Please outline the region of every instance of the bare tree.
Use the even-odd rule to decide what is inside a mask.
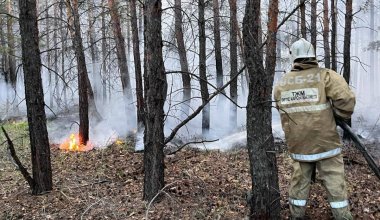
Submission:
[[[301,36],[302,38],[307,39],[306,32],[306,15],[305,10],[306,12],[306,6],[304,1],[301,1],[300,11],[301,17],[301,25],[300,23],[301,29]]]
[[[336,51],[336,47],[337,29],[337,14],[336,1],[338,0],[331,0],[331,24],[332,28],[331,33],[331,66],[332,70],[337,71],[337,64]]]
[[[269,2],[267,32],[266,63],[266,68],[264,69],[260,35],[261,25],[256,21],[260,20],[261,4],[261,0],[247,0],[243,25],[243,34],[244,40],[246,65],[250,76],[249,93],[247,107],[247,144],[250,163],[252,182],[252,195],[250,198],[250,206],[251,208],[250,219],[280,219],[280,199],[276,157],[275,153],[274,140],[272,133],[271,120],[271,111],[272,105],[271,101],[276,54],[276,43],[278,4],[278,0],[272,0]]]
[[[325,68],[330,68],[330,58],[331,60],[330,54],[329,35],[330,28],[329,27],[329,11],[328,0],[323,0],[323,34],[324,52],[324,58]]]
[[[348,84],[350,84],[351,62],[351,51],[350,53],[351,45],[351,33],[353,16],[352,9],[352,0],[346,0],[346,10],[345,17],[344,38],[344,42],[343,61],[344,61],[343,66],[343,76],[347,83]],[[350,139],[350,138],[349,134],[345,131],[343,135],[344,140],[345,139]],[[351,126],[351,120],[349,120],[348,125]]]
[[[79,103],[79,115],[80,119],[79,128],[80,144],[86,144],[89,139],[89,118],[88,114],[89,110],[88,95],[88,75],[83,47],[79,17],[78,6],[78,0],[66,0],[66,6],[70,16],[68,16],[69,24],[71,24],[73,45],[77,63],[78,79]]]
[[[131,22],[132,30],[133,53],[134,58],[135,72],[136,89],[137,111],[137,117],[138,129],[142,128],[142,126],[144,123],[144,99],[143,95],[142,74],[141,68],[140,49],[140,45],[138,31],[137,15],[136,6],[136,0],[131,0],[130,3]]]
[[[163,109],[166,97],[167,87],[167,83],[162,54],[161,18],[162,9],[161,0],[146,0],[144,6],[144,55],[144,76],[145,98],[145,119],[144,150],[144,197],[143,195],[144,200],[151,200],[164,186],[164,154],[163,150],[165,145],[164,142],[164,111]]]
[[[223,66],[222,55],[221,46],[220,25],[220,19],[219,4],[219,0],[213,0],[213,13],[214,15],[213,20],[214,24],[213,28],[214,34],[214,48],[215,52],[216,70],[216,80],[217,88],[219,88],[223,86]]]
[[[60,31],[61,51],[61,74],[63,79],[66,79],[65,68],[65,53],[67,46],[66,41],[67,31],[64,27],[64,26],[63,22],[60,22]],[[67,85],[64,81],[63,90],[63,97],[64,107],[67,108],[68,99],[67,98]],[[67,0],[61,0],[60,3],[60,19],[63,20],[64,20],[64,13],[65,1]]]
[[[94,0],[89,0],[87,1],[88,23],[89,27],[88,28],[88,33],[89,43],[91,58],[91,63],[93,80],[94,92],[94,97],[100,97],[99,91],[100,92],[101,92],[100,83],[100,74],[98,70],[97,64],[99,63],[99,52],[96,44],[95,31],[95,24],[94,9],[95,5]]]
[[[132,94],[129,73],[127,63],[127,59],[125,47],[124,37],[121,31],[120,22],[120,18],[117,6],[115,3],[115,0],[108,0],[108,5],[110,9],[111,21],[113,29],[114,37],[116,45],[116,52],[120,71],[121,79],[122,86],[125,97],[128,101],[132,101]]]
[[[236,0],[229,0],[230,10],[230,65],[231,69],[230,74],[231,79],[235,77],[237,75],[238,71],[238,58],[237,49],[238,45],[237,40],[238,25],[237,18],[237,9]],[[232,130],[236,129],[237,123],[237,107],[234,103],[230,103],[231,107],[230,108],[230,124],[231,128],[230,129]],[[237,102],[237,97],[238,99],[237,90],[237,79],[238,78],[234,79],[230,86],[230,97],[236,104]]]
[[[102,54],[102,84],[103,92],[102,97],[103,103],[106,103],[107,97],[107,61],[106,63],[107,57],[107,48],[106,29],[107,31],[106,24],[106,16],[105,9],[104,4],[105,6],[105,0],[102,0],[102,9],[101,18],[102,26],[101,31],[102,37],[101,41],[102,45],[101,44]]]
[[[33,184],[31,185],[33,195],[40,194],[52,190],[52,173],[50,157],[50,149],[46,124],[46,117],[44,107],[45,107],[41,74],[41,63],[40,52],[38,43],[39,41],[37,19],[37,15],[36,0],[19,0],[20,11],[19,16],[22,52],[22,59],[24,74],[25,96],[26,101],[30,140],[32,159]]]
[[[375,72],[375,67],[377,62],[375,62],[375,50],[371,50],[370,53],[370,69],[369,73],[370,77],[370,90],[371,98],[373,99],[375,95],[376,91],[375,88],[376,86],[375,81],[376,83],[375,77],[376,73]],[[370,37],[370,42],[374,42],[375,38],[375,7],[374,0],[370,0],[370,34],[369,39]]]
[[[7,17],[7,44],[8,55],[6,71],[7,71],[9,77],[8,77],[10,84],[12,87],[14,91],[13,104],[13,111],[17,111],[18,110],[17,105],[17,92],[16,88],[17,80],[16,68],[15,51],[15,40],[13,30],[14,18],[12,15],[13,13],[13,9],[12,5],[13,1],[9,0],[7,0],[7,13],[12,16],[8,16]]]
[[[203,0],[198,0],[198,10],[199,18],[198,16],[199,36],[199,69],[200,83],[201,91],[202,103],[206,103],[206,102],[209,97],[208,85],[207,81],[206,68],[206,46],[205,23],[205,1]],[[210,126],[210,106],[208,103],[202,111],[202,133],[204,136],[208,133]]]
[[[186,50],[183,33],[182,22],[183,17],[182,16],[182,11],[181,0],[175,0],[175,32],[178,49],[178,53],[179,55],[182,75],[183,91],[182,104],[182,108],[183,114],[187,116],[189,113],[190,108],[191,92],[191,80],[189,72],[187,57]]]
[[[55,71],[54,78],[54,82],[55,86],[54,87],[54,95],[57,105],[58,109],[59,107],[60,109],[61,105],[60,88],[58,72],[59,72],[58,65],[58,49],[54,49],[54,73]],[[58,47],[58,19],[54,19],[53,26],[54,29],[53,34],[53,43],[54,47]],[[54,6],[54,17],[57,18],[58,18],[58,9],[59,5],[57,2]]]
[[[317,46],[317,0],[311,0],[311,20],[310,35],[311,43],[315,49],[316,52]]]

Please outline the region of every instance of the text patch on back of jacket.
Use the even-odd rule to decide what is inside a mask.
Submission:
[[[309,102],[318,102],[319,100],[319,92],[318,88],[303,88],[305,89],[300,89],[285,91],[281,92],[281,104],[285,105],[286,104],[291,104]]]

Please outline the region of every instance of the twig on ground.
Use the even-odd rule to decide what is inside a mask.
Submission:
[[[102,201],[101,199],[97,199],[99,200],[93,203],[89,206],[88,206],[84,212],[83,212],[81,216],[81,220],[82,220],[84,215],[95,205]]]
[[[145,220],[148,220],[149,211],[151,206],[157,197],[162,193],[164,193],[164,191],[166,188],[175,184],[179,182],[177,181],[174,182],[169,184],[163,187],[152,199],[149,203],[147,207],[147,209],[145,215]]]

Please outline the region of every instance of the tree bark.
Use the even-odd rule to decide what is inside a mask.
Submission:
[[[271,0],[269,4],[268,15],[268,34],[267,47],[266,68],[264,70],[262,53],[260,50],[261,45],[258,38],[261,28],[260,23],[256,22],[260,19],[261,0],[247,0],[246,9],[243,24],[243,32],[246,64],[250,76],[249,93],[247,107],[247,144],[249,156],[252,182],[252,195],[250,199],[251,212],[250,219],[280,219],[280,198],[278,180],[277,165],[271,123],[271,100],[275,62],[278,4],[278,0]]]
[[[179,55],[182,74],[183,92],[182,102],[183,102],[181,107],[182,109],[183,115],[186,117],[189,113],[190,109],[191,95],[191,79],[189,74],[187,74],[189,71],[187,57],[185,44],[183,34],[182,22],[183,18],[182,15],[182,11],[181,0],[175,0],[175,32],[178,49],[178,53]]]
[[[310,32],[311,42],[316,52],[317,48],[317,1],[315,0],[311,0],[311,28]]]
[[[199,67],[200,83],[201,91],[202,103],[205,103],[209,97],[208,85],[207,81],[206,68],[206,46],[205,23],[205,17],[204,19],[205,13],[205,4],[204,0],[198,0],[198,11],[199,15],[198,19],[199,33]],[[202,111],[202,131],[203,137],[207,135],[210,128],[210,106],[208,103]]]
[[[50,157],[50,149],[46,124],[46,120],[43,88],[41,74],[41,60],[39,47],[36,0],[19,0],[20,11],[19,16],[22,52],[22,58],[24,74],[25,96],[26,101],[30,140],[32,159],[32,169],[34,184],[32,188],[32,193],[35,195],[52,190],[52,173]]]
[[[324,58],[325,68],[330,68],[331,64],[330,59],[331,59],[330,55],[329,36],[329,30],[330,32],[329,25],[329,11],[328,0],[323,0],[323,34],[324,50],[324,54],[325,54]]]
[[[101,43],[102,41],[101,49],[102,47],[102,81],[103,91],[102,98],[103,104],[106,104],[107,100],[107,61],[106,63],[107,57],[107,49],[106,28],[107,30],[106,23],[106,17],[105,19],[106,14],[104,5],[105,5],[104,0],[102,0],[102,12],[101,16],[102,28],[101,27],[102,38]]]
[[[47,53],[46,51],[47,59],[47,65],[50,69],[51,67],[51,51],[49,51],[50,47],[50,23],[48,2],[47,0],[45,1],[46,9],[45,19],[46,23],[46,47]],[[54,108],[54,100],[53,96],[54,94],[54,90],[55,86],[54,86],[52,81],[53,81],[52,73],[49,69],[48,72],[49,90],[49,106],[50,108]]]
[[[6,84],[9,83],[8,75],[7,73],[6,66],[7,60],[6,62],[7,56],[7,55],[5,51],[3,51],[5,50],[1,51],[1,75],[3,75],[4,79]],[[0,17],[0,45],[2,48],[6,48],[5,40],[4,25],[4,18],[2,17]]]
[[[222,53],[221,46],[220,25],[220,19],[219,4],[219,0],[213,0],[213,11],[214,19],[213,17],[214,27],[213,26],[214,34],[214,48],[215,52],[216,70],[216,80],[217,88],[219,88],[223,86],[223,68]]]
[[[88,31],[89,44],[91,57],[92,66],[92,70],[94,94],[94,99],[100,97],[101,89],[100,84],[100,73],[98,69],[99,57],[99,53],[95,40],[96,39],[95,34],[95,27],[94,29],[95,24],[94,13],[94,9],[95,5],[94,0],[88,0],[87,4],[88,10],[88,22],[89,26]]]
[[[231,67],[230,74],[230,78],[233,79],[236,75],[238,72],[238,57],[237,50],[238,46],[237,39],[238,24],[237,19],[237,9],[236,0],[229,0],[230,10],[230,69]],[[235,130],[237,126],[237,106],[233,103],[230,102],[230,128],[231,130]],[[236,104],[237,102],[238,97],[237,88],[237,78],[233,80],[233,81],[230,85],[230,97]]]
[[[343,57],[344,61],[343,66],[343,76],[347,83],[348,84],[350,85],[350,81],[351,63],[351,57],[350,53],[351,45],[351,31],[353,15],[352,10],[352,0],[346,0],[346,10],[345,17],[344,38],[344,46]],[[345,131],[343,134],[343,139],[347,139],[346,140],[350,139],[350,138],[349,134]],[[349,120],[347,125],[351,126],[351,120]]]
[[[131,0],[130,3],[131,22],[132,30],[133,53],[134,58],[135,72],[136,89],[137,111],[137,117],[138,129],[141,129],[144,123],[144,99],[143,95],[142,74],[141,66],[140,51],[139,33],[137,19],[136,0]]]
[[[115,0],[108,0],[108,5],[110,9],[111,20],[116,46],[117,57],[120,71],[121,79],[122,86],[124,95],[127,100],[126,105],[131,101],[133,100],[132,95],[130,80],[128,68],[127,64],[127,60],[125,46],[124,37],[121,31],[120,22],[120,18],[117,7],[115,3]]]
[[[78,79],[79,104],[79,115],[80,119],[79,128],[80,144],[86,144],[89,139],[89,119],[88,114],[89,110],[88,93],[88,75],[82,41],[80,25],[78,7],[78,0],[66,0],[67,8],[72,17],[69,16],[69,24],[71,24],[73,38],[72,40],[77,63]]]
[[[370,69],[369,73],[370,77],[370,96],[371,100],[374,100],[376,91],[376,87],[375,68],[377,62],[375,62],[375,50],[370,50]],[[376,32],[375,23],[375,7],[374,0],[370,0],[370,34],[369,39],[370,37],[370,42],[374,42],[375,38],[375,30]]]
[[[301,21],[301,25],[300,23],[301,29],[301,37],[305,39],[307,39],[306,32],[306,17],[305,13],[306,7],[304,0],[303,3],[302,1],[300,7]]]
[[[8,52],[7,71],[9,78],[10,85],[11,85],[14,91],[13,107],[13,111],[18,111],[17,102],[17,90],[16,86],[17,82],[16,65],[15,54],[15,42],[13,30],[13,23],[14,25],[13,19],[15,19],[11,16],[7,16],[7,32]],[[8,0],[7,1],[7,13],[11,15],[13,14],[13,10],[12,3],[14,1]]]
[[[64,27],[63,22],[60,22],[60,31],[61,51],[61,70],[62,80],[63,78],[66,82],[65,66],[65,58],[66,44],[67,36],[65,39],[64,35],[65,36],[67,32]],[[67,85],[65,81],[63,87],[63,97],[64,107],[67,108],[68,99],[67,98]],[[61,0],[60,3],[60,19],[63,20],[64,20],[64,13],[63,13],[66,0]]]
[[[146,0],[144,6],[144,39],[145,37],[144,46],[145,52],[144,61],[145,69],[144,67],[145,107],[146,112],[145,119],[144,150],[144,169],[145,173],[144,178],[144,200],[152,200],[155,195],[164,187],[164,154],[163,150],[164,146],[164,111],[163,109],[166,97],[167,87],[167,83],[162,54],[161,17],[162,9],[161,0]]]
[[[59,83],[59,79],[58,72],[59,72],[58,65],[58,51],[56,48],[54,51],[54,72],[55,70],[54,79],[55,84],[54,89],[54,97],[57,104],[57,107],[60,108],[61,106],[60,87]],[[58,24],[58,20],[56,19],[54,19],[53,28],[54,28],[53,37],[53,43],[54,47],[58,47],[58,28],[59,30]],[[58,8],[59,4],[55,4],[54,7],[54,17],[57,18],[58,18]]]
[[[337,64],[336,51],[336,47],[337,29],[337,14],[336,1],[338,0],[331,0],[331,24],[332,28],[331,33],[331,66],[332,70],[337,71]]]

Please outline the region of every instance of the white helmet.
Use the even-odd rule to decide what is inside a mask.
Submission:
[[[314,48],[312,44],[304,39],[305,38],[302,38],[292,44],[290,50],[292,61],[293,63],[296,59],[301,58],[316,58]]]

